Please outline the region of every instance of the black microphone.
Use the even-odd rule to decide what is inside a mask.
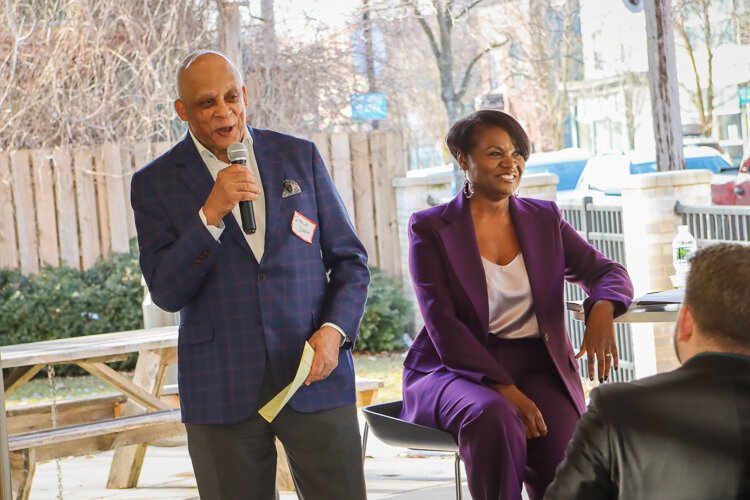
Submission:
[[[242,228],[246,234],[251,234],[255,233],[257,229],[252,201],[240,201],[239,206]],[[247,166],[249,154],[247,149],[243,143],[239,142],[235,142],[230,145],[227,150],[228,160],[233,164],[239,164]]]

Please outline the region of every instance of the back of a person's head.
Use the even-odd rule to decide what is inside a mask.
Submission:
[[[743,352],[750,352],[750,246],[738,244],[720,243],[699,250],[691,259],[691,269],[687,279],[685,303],[690,309],[697,327],[706,338],[725,347],[728,351]]]

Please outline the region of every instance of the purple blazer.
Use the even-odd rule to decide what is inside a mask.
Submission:
[[[404,387],[404,419],[434,426],[438,398],[446,384],[458,376],[480,383],[514,383],[509,374],[488,350],[489,310],[486,281],[469,206],[460,192],[451,202],[414,213],[409,226],[411,276],[425,325],[413,343],[404,362],[407,369],[426,374],[435,372],[433,377],[420,377],[420,382],[428,382],[431,387]],[[589,295],[584,304],[586,316],[596,301],[606,299],[615,303],[615,315],[622,314],[631,303],[633,292],[632,285],[624,266],[605,257],[587,242],[564,220],[558,207],[554,202],[511,196],[510,209],[529,278],[535,312],[542,337],[570,396],[581,414],[585,409],[585,401],[573,349],[565,329],[564,280],[575,283]]]

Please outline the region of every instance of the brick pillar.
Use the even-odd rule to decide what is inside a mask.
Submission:
[[[671,243],[682,220],[673,210],[678,199],[683,205],[711,205],[710,183],[712,174],[704,170],[682,170],[630,176],[622,191],[623,221],[626,262],[637,296],[650,292],[673,288],[669,276],[673,275]],[[633,343],[636,374],[638,378],[673,369],[679,364],[674,353],[672,338],[674,323],[658,323],[654,324],[633,324]]]
[[[522,177],[519,193],[521,197],[534,198],[552,201],[556,201],[557,190],[557,186],[559,182],[559,177],[555,174],[543,173],[545,174],[530,174]]]
[[[415,312],[414,321],[415,334],[422,328],[423,323],[410,277],[408,258],[409,247],[408,230],[409,219],[413,213],[450,200],[452,195],[453,172],[447,172],[420,177],[398,177],[393,179],[392,184],[396,190],[397,215],[403,282],[403,287],[406,297],[413,303]]]

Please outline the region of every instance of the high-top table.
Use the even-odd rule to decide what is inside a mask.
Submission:
[[[677,313],[684,297],[684,289],[676,289],[647,294],[634,299],[631,305],[625,313],[615,318],[614,321],[620,323],[645,323],[672,322],[676,321]],[[566,304],[568,310],[572,311],[574,318],[581,321],[585,320],[582,301],[570,301]]]

